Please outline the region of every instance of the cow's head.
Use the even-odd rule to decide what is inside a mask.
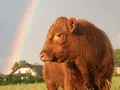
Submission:
[[[80,32],[78,28],[79,27],[78,23],[77,23],[75,18],[72,18],[68,19],[64,17],[60,17],[54,22],[56,23],[53,23],[49,30],[48,34],[47,35],[46,40],[44,44],[43,48],[40,54],[40,59],[45,62],[62,62],[66,61],[66,60],[74,57],[74,53],[72,53],[72,51],[73,49],[71,48],[75,48],[71,45],[74,43],[74,36],[77,36],[75,35],[80,34]]]

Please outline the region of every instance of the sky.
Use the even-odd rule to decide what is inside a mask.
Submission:
[[[38,0],[38,10],[37,10],[35,15],[32,17],[33,19],[32,23],[29,29],[23,44],[24,48],[21,53],[20,56],[20,57],[17,61],[21,60],[25,60],[30,63],[34,64],[35,63],[43,64],[41,60],[40,62],[39,54],[41,50],[45,40],[47,32],[52,23],[54,22],[56,18],[61,16],[65,16],[69,18],[71,17],[75,17],[78,19],[86,19],[90,21],[97,26],[106,32],[106,33],[110,39],[114,49],[120,48],[120,0]],[[9,63],[12,61],[7,59],[14,50],[13,51],[12,45],[14,41],[17,37],[16,36],[16,32],[18,32],[20,22],[24,16],[26,12],[25,10],[27,5],[33,0],[0,0],[0,72],[5,72],[7,63]]]

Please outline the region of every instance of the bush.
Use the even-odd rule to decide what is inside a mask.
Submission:
[[[120,76],[120,74],[114,73],[113,72],[113,76]]]
[[[0,86],[3,82],[3,79],[0,75]]]
[[[43,82],[43,80],[42,76],[38,76],[24,75],[13,75],[15,76],[11,75],[9,76],[5,79],[0,79],[0,85],[4,85],[13,84],[17,84],[26,83],[24,84],[33,83],[38,83]]]

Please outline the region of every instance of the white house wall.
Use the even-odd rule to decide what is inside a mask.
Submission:
[[[115,67],[114,70],[117,74],[120,74],[120,67]]]
[[[32,76],[36,76],[36,73],[30,68],[21,68],[19,69],[13,73],[15,74],[19,74],[19,73],[23,74],[27,73],[31,73]]]

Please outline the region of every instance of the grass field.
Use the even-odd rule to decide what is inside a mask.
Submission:
[[[120,76],[115,76],[117,77],[113,77],[112,82],[112,90],[120,90]]]
[[[46,88],[45,83],[40,83],[36,84],[24,84],[18,85],[20,84],[16,85],[10,85],[4,86],[0,86],[0,90],[46,90]],[[112,90],[120,90],[120,77],[113,77],[112,84]]]

